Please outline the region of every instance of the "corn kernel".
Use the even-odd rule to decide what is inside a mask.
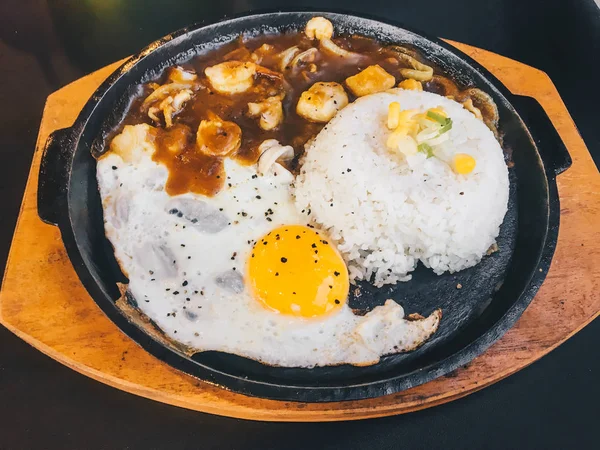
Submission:
[[[421,82],[413,79],[406,79],[399,83],[398,87],[403,89],[419,91],[423,91],[423,87]]]
[[[393,130],[398,127],[399,123],[400,113],[400,104],[397,102],[391,102],[388,108],[388,114],[387,125],[388,129]]]
[[[437,107],[428,109],[430,110],[427,110],[440,115],[447,118],[448,116],[448,115],[444,109],[440,106]]]
[[[452,160],[452,168],[455,173],[465,175],[471,173],[474,169],[476,165],[476,160],[470,155],[462,153],[457,153]]]

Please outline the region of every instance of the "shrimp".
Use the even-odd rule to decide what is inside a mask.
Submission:
[[[196,139],[198,149],[203,153],[210,156],[227,156],[237,151],[241,144],[242,131],[240,127],[234,122],[222,120],[218,115],[210,113],[208,120],[202,120],[198,128]]]
[[[307,23],[305,28],[305,32],[306,36],[310,39],[330,39],[333,35],[333,26],[331,22],[327,19],[323,17],[312,17]]]
[[[233,94],[245,92],[253,86],[254,81],[254,77],[257,71],[257,65],[251,62],[231,61],[227,61],[216,65],[206,68],[205,73],[212,87],[218,92],[224,94]]]

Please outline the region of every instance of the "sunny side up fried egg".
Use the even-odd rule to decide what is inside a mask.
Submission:
[[[367,365],[377,363],[382,355],[415,349],[435,333],[442,313],[438,310],[425,319],[405,319],[403,307],[390,300],[363,316],[354,315],[347,303],[349,285],[347,269],[339,253],[323,232],[306,226],[306,214],[296,210],[290,190],[291,176],[258,175],[256,166],[243,166],[231,159],[225,159],[226,187],[211,198],[190,193],[173,197],[165,193],[168,169],[152,160],[154,145],[148,137],[149,125],[126,126],[118,141],[125,144],[99,158],[97,176],[104,209],[105,231],[114,248],[116,257],[129,279],[128,289],[136,300],[141,311],[151,319],[172,339],[200,351],[215,350],[248,357],[270,365],[293,367],[310,367],[342,364]]]

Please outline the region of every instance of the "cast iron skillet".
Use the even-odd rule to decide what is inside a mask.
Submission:
[[[533,99],[514,96],[486,70],[466,55],[436,38],[425,37],[397,24],[344,14],[321,12],[272,12],[233,18],[209,25],[196,25],[176,32],[152,44],[130,59],[104,82],[92,96],[71,128],[58,130],[49,137],[42,159],[38,190],[38,213],[44,221],[58,226],[75,270],[92,297],[112,321],[150,353],[174,367],[201,379],[244,394],[288,401],[321,402],[369,398],[397,392],[442,376],[469,362],[498,339],[512,326],[528,305],[544,280],[556,245],[559,222],[559,200],[554,177],[570,166],[571,161],[567,151],[540,105]],[[167,67],[192,56],[196,53],[235,39],[241,33],[252,34],[302,29],[307,21],[317,14],[332,20],[337,34],[358,33],[391,43],[409,43],[420,49],[424,55],[458,83],[479,87],[492,96],[499,107],[500,129],[504,134],[505,149],[512,152],[514,168],[510,169],[510,191],[509,208],[498,239],[500,250],[474,267],[453,275],[437,276],[422,266],[416,270],[412,281],[378,289],[363,284],[363,296],[349,299],[351,307],[370,309],[391,297],[403,305],[408,313],[417,312],[426,315],[439,306],[443,309],[443,318],[437,334],[420,349],[411,353],[384,357],[377,365],[360,368],[347,365],[309,369],[269,367],[242,357],[216,352],[202,353],[189,357],[173,348],[161,344],[125,317],[114,304],[120,294],[115,283],[124,281],[104,234],[101,203],[95,174],[96,164],[92,154],[107,131],[119,123],[137,86]]]

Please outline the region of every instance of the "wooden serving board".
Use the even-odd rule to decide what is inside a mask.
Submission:
[[[515,94],[534,97],[542,105],[568,148],[573,160],[572,167],[557,178],[561,207],[561,225],[556,253],[546,280],[532,303],[514,327],[498,342],[467,366],[428,383],[399,393],[369,400],[319,404],[294,403],[259,399],[236,394],[202,382],[178,371],[151,356],[119,330],[102,312],[80,283],[64,249],[58,228],[42,223],[37,214],[36,197],[41,150],[49,134],[56,129],[70,126],[90,95],[105,78],[123,62],[118,62],[82,78],[52,94],[46,103],[32,165],[0,293],[0,322],[21,338],[58,361],[90,377],[123,390],[165,403],[209,413],[248,419],[278,421],[328,421],[369,418],[410,412],[457,399],[491,384],[531,364],[574,334],[596,317],[600,310],[600,212],[600,175],[565,106],[552,82],[545,73],[510,59],[460,43],[450,43],[475,59],[489,70]]]

